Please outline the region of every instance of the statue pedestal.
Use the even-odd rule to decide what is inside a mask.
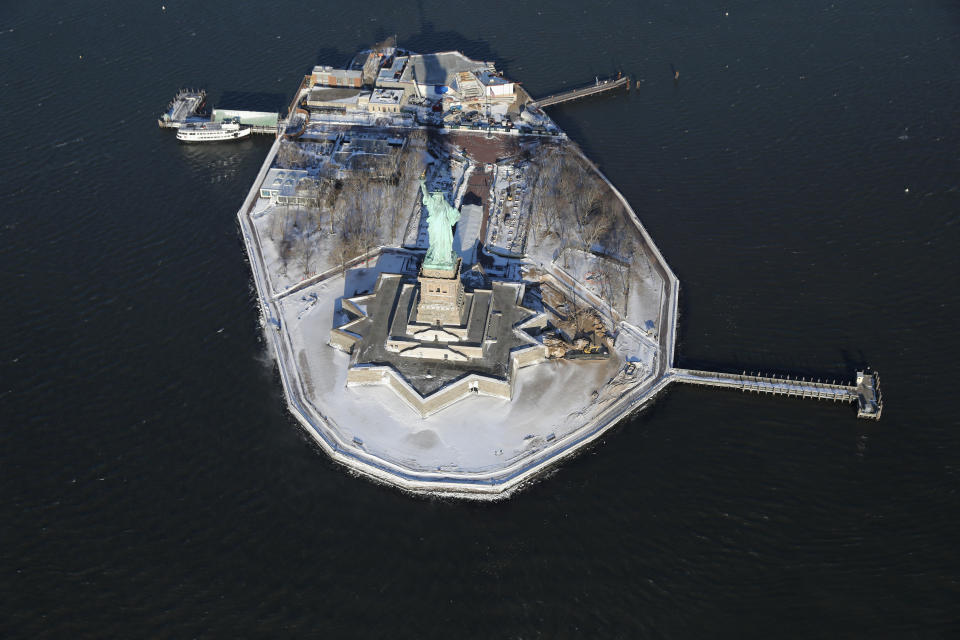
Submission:
[[[416,315],[417,324],[461,326],[463,322],[463,315],[465,296],[464,289],[460,279],[461,261],[458,257],[452,268],[433,268],[429,265],[424,265],[421,269],[419,279],[419,292]]]

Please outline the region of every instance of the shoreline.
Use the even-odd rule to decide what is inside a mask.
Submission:
[[[646,248],[650,250],[669,290],[666,305],[661,305],[661,327],[670,327],[666,335],[658,335],[659,352],[667,358],[658,357],[656,375],[631,387],[587,422],[533,454],[494,470],[472,472],[414,471],[365,451],[361,440],[345,441],[335,424],[307,399],[302,376],[297,364],[287,328],[279,319],[282,315],[277,305],[278,298],[308,283],[300,283],[278,295],[272,292],[259,245],[249,217],[258,196],[259,188],[281,144],[278,138],[265,159],[257,178],[238,213],[238,219],[249,259],[263,319],[264,331],[274,352],[289,410],[330,458],[367,478],[417,494],[488,500],[505,498],[560,462],[571,457],[628,417],[641,410],[672,382],[673,349],[676,341],[679,282],[627,201],[602,172],[577,147],[577,152],[616,195],[640,232]],[[341,267],[313,277],[311,284],[340,275]]]

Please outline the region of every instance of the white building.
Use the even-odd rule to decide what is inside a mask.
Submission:
[[[480,83],[484,86],[486,96],[492,98],[513,97],[514,93],[514,83],[493,72],[486,70],[475,74]]]
[[[404,98],[405,92],[400,89],[381,89],[379,88],[374,90],[369,100],[368,110],[372,112],[378,112],[399,113],[404,103]]]
[[[260,197],[269,199],[277,204],[319,207],[317,184],[306,170],[270,168],[260,187]]]

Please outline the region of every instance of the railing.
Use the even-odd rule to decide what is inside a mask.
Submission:
[[[875,373],[858,372],[856,384],[839,384],[835,381],[827,381],[802,378],[767,376],[744,372],[740,374],[684,369],[671,369],[669,374],[675,381],[706,386],[736,389],[746,392],[767,393],[775,395],[858,403],[858,418],[879,419],[882,409],[882,398],[879,391],[879,376]]]
[[[563,92],[551,95],[531,103],[537,107],[542,108],[555,105],[561,103],[594,95],[615,89],[625,85],[629,88],[630,76],[624,76],[614,79],[610,79],[603,81],[599,81],[595,84],[584,87],[580,87]]]
[[[673,369],[677,381],[700,385],[738,389],[742,391],[847,402],[856,401],[858,397],[857,386],[811,379],[754,375],[744,372],[740,374],[682,369]]]

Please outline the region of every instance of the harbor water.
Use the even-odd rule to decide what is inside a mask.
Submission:
[[[960,620],[958,421],[952,390],[960,275],[960,8],[953,2],[704,2],[404,3],[248,5],[215,1],[191,4],[49,1],[0,8],[3,91],[0,354],[0,635],[7,637],[659,637],[949,637]],[[626,195],[681,282],[678,365],[689,369],[755,371],[848,381],[867,364],[882,374],[885,408],[880,422],[857,420],[854,405],[673,385],[651,406],[507,501],[482,503],[415,498],[351,475],[327,459],[289,413],[262,328],[236,215],[272,142],[267,135],[218,145],[182,145],[155,120],[179,87],[204,87],[215,105],[224,93],[289,96],[314,64],[344,65],[357,50],[395,32],[402,46],[418,51],[458,50],[492,62],[536,97],[623,71],[634,78],[631,90],[554,107],[550,114]]]

